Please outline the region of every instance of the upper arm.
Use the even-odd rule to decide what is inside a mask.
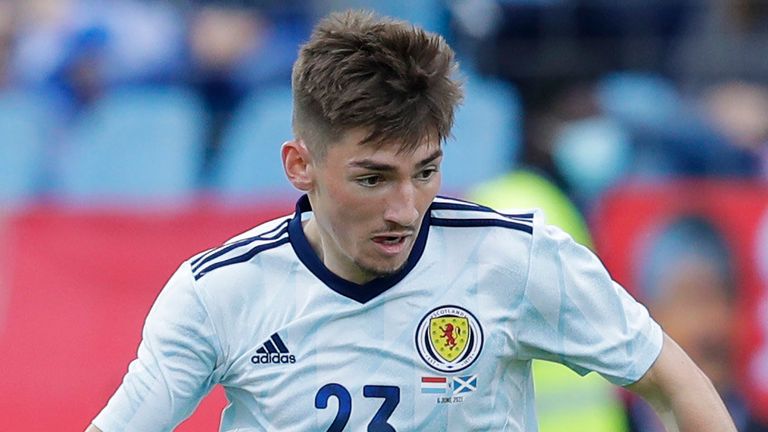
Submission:
[[[687,380],[694,379],[699,379],[697,372],[698,368],[675,342],[665,334],[661,351],[658,357],[645,374],[637,381],[626,386],[627,389],[637,394],[654,406],[658,408],[669,404],[671,393],[679,386],[684,386]]]
[[[736,431],[729,414],[711,382],[690,358],[670,337],[665,334],[662,350],[657,359],[646,373],[636,382],[625,387],[643,398],[651,405],[662,420],[669,425],[668,429],[672,430],[706,432],[704,431]]]
[[[712,383],[676,342],[665,333],[662,349],[657,359],[643,376],[636,382],[626,386],[626,388],[642,397],[652,404],[667,403],[678,394],[693,386],[700,385],[710,387]]]

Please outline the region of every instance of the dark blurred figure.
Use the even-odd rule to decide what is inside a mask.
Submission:
[[[734,81],[725,82],[711,87],[701,97],[704,115],[717,131],[726,138],[733,149],[742,154],[751,161],[750,166],[745,169],[745,173],[768,180],[768,86],[752,82]]]
[[[526,138],[520,163],[524,167],[531,167],[543,173],[557,184],[574,202],[587,217],[601,194],[621,180],[631,170],[630,161],[634,152],[630,135],[619,122],[605,115],[598,103],[593,84],[589,83],[574,83],[554,94],[552,100],[546,105],[537,107],[528,113]]]
[[[521,93],[525,121],[524,152],[520,164],[541,170],[570,196],[588,217],[592,206],[605,190],[628,177],[654,181],[679,177],[723,177],[756,178],[768,163],[766,146],[757,138],[766,121],[760,109],[741,116],[756,106],[755,98],[739,98],[731,87],[718,93],[716,98],[679,92],[677,79],[682,47],[697,39],[696,32],[702,17],[725,9],[737,27],[755,32],[761,27],[766,9],[763,1],[703,2],[691,0],[633,0],[618,2],[606,0],[471,0],[466,2],[450,1],[453,27],[461,52],[477,65],[478,71],[512,81]],[[626,71],[641,77],[612,80],[613,85],[604,85],[606,78]],[[766,56],[754,51],[750,61],[767,63]],[[703,48],[693,59],[707,57]],[[745,127],[750,128],[748,141],[743,140]],[[704,39],[718,43],[716,36]]]
[[[635,154],[631,175],[646,180],[656,181],[681,177],[705,177],[754,178],[760,174],[760,156],[753,141],[759,140],[766,120],[760,118],[762,111],[758,93],[744,99],[737,95],[745,93],[742,86],[698,96],[682,93],[674,82],[656,74],[626,73],[613,73],[601,79],[598,88],[601,109],[621,123],[631,135]]]
[[[765,52],[768,41],[768,3],[764,0],[705,0],[685,30],[670,59],[669,71],[687,97],[698,101],[705,115],[719,133],[738,151],[757,160],[757,166],[744,167],[744,171],[767,178],[768,152],[766,144],[768,140],[768,66],[768,57]]]
[[[154,82],[166,83],[177,77],[181,56],[181,16],[170,5],[158,0],[114,0],[107,2],[92,0],[31,0],[18,3],[17,45],[13,58],[13,69],[19,85],[27,89],[46,91],[57,94],[61,103],[60,110],[75,114],[89,106],[105,93],[120,85]]]
[[[684,90],[697,92],[720,83],[733,80],[768,84],[768,58],[765,54],[766,41],[768,41],[768,3],[764,0],[703,0],[674,49],[674,54],[671,58],[669,68],[674,78],[682,84]]]
[[[13,82],[11,68],[11,59],[15,40],[16,22],[16,9],[10,0],[0,0],[0,90],[6,90],[10,88]]]
[[[557,189],[565,193],[581,212],[588,217],[593,207],[603,192],[623,179],[632,170],[631,161],[635,153],[632,138],[622,124],[605,114],[600,106],[592,82],[574,82],[570,86],[564,87],[553,93],[545,105],[530,107],[526,115],[525,134],[519,160],[515,161],[515,169],[526,170],[551,183]]]
[[[253,84],[239,75],[245,64],[264,44],[264,28],[266,21],[257,11],[225,6],[205,6],[193,14],[189,24],[189,45],[191,65],[191,84],[203,98],[209,118],[208,131],[209,136],[206,149],[205,166],[201,168],[206,172],[218,149],[222,132],[236,108]]]
[[[658,70],[668,63],[668,47],[678,38],[692,14],[697,2],[690,0],[633,0],[618,2],[606,0],[473,0],[466,2],[451,1],[452,23],[458,47],[466,57],[475,63],[479,72],[499,77],[516,85],[522,97],[525,132],[521,165],[542,171],[573,199],[588,217],[592,205],[602,192],[632,172],[629,160],[636,154],[635,136],[622,124],[604,113],[593,87],[605,74],[618,70]]]
[[[620,2],[601,0],[548,1],[544,0],[474,0],[458,6],[460,2],[453,2],[453,27],[457,37],[470,58],[474,59],[480,72],[508,79],[518,86],[527,105],[535,107],[546,103],[553,93],[573,82],[592,81],[608,71],[624,69],[658,70],[668,56],[667,48],[672,40],[678,37],[696,2],[689,0],[628,0]]]
[[[654,317],[662,326],[688,353],[710,379],[723,398],[739,430],[743,432],[768,432],[768,426],[759,424],[751,415],[739,390],[734,366],[734,327],[739,281],[728,244],[711,222],[699,216],[690,215],[678,218],[653,237],[639,255],[645,259],[638,265],[635,279],[640,289],[639,296],[645,303]],[[660,432],[664,430],[649,407],[641,401],[632,398],[629,404],[630,423],[634,432]]]
[[[248,94],[260,88],[277,82],[288,83],[293,59],[300,43],[308,37],[310,23],[307,12],[296,2],[257,1],[252,2],[230,0],[226,1],[199,1],[189,2],[188,42],[189,52],[189,73],[186,79],[201,96],[209,114],[209,135],[204,166],[201,173],[203,180],[208,176],[211,163],[215,162],[222,139],[234,113]]]
[[[73,35],[66,50],[63,62],[51,78],[53,85],[61,91],[63,97],[70,102],[75,111],[79,111],[83,107],[90,106],[107,91],[109,84],[106,78],[105,64],[107,47],[110,37],[106,29],[98,26],[84,29]]]

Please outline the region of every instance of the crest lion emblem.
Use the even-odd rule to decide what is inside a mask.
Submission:
[[[434,369],[441,372],[457,372],[465,369],[475,362],[480,353],[483,343],[483,332],[480,323],[472,313],[462,307],[450,305],[436,307],[422,318],[417,328],[415,340],[417,350],[425,363]]]

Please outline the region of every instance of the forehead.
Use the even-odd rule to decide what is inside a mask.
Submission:
[[[367,131],[359,129],[354,129],[344,134],[341,139],[329,146],[326,156],[326,163],[335,165],[354,166],[361,165],[361,162],[372,162],[386,164],[401,167],[408,167],[417,165],[427,159],[434,159],[442,154],[439,140],[426,138],[418,145],[407,149],[402,143],[394,141],[381,144],[363,142],[367,136]]]

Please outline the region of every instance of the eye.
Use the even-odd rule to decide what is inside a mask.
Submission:
[[[381,176],[377,175],[367,175],[369,176],[358,177],[355,181],[360,185],[366,187],[374,187],[380,184],[383,180]]]
[[[429,168],[427,168],[419,172],[416,177],[420,180],[425,181],[427,181],[431,179],[437,171],[437,169],[433,167]]]

